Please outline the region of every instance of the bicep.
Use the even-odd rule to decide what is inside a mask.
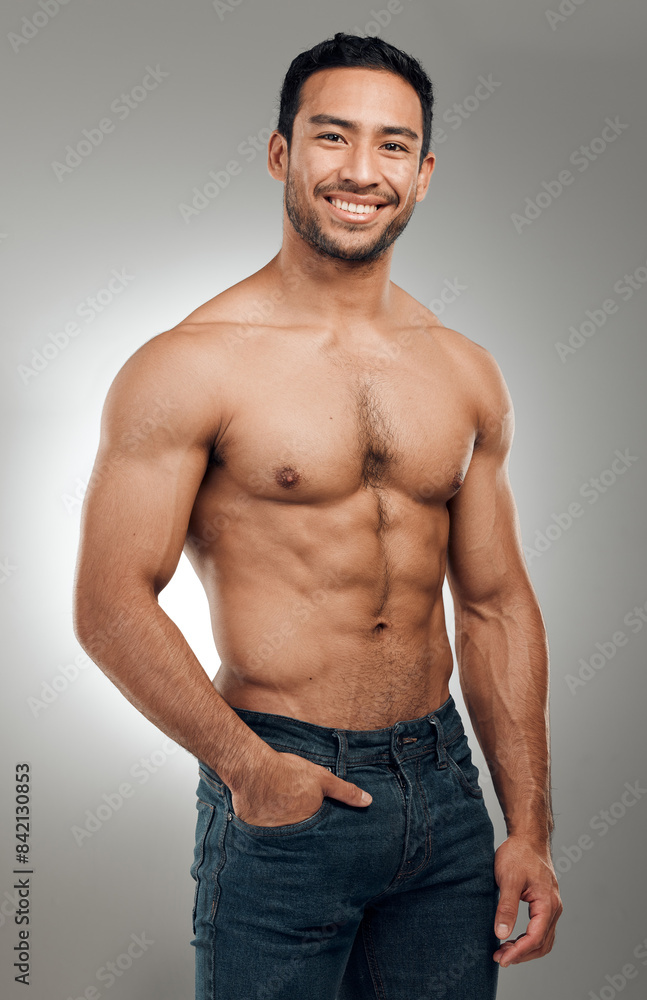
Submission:
[[[192,384],[190,371],[178,370],[177,358],[162,357],[153,348],[129,359],[112,383],[102,411],[100,443],[83,505],[77,580],[80,600],[96,601],[101,594],[111,600],[118,593],[127,593],[135,585],[147,587],[156,597],[172,577],[179,561],[193,504],[208,463],[213,415]]]
[[[519,518],[508,474],[508,462],[514,434],[514,414],[511,399],[501,373],[493,358],[488,353],[484,367],[482,383],[483,393],[479,407],[479,428],[471,461],[461,489],[447,504],[450,521],[447,554],[447,577],[453,597],[465,608],[495,600],[528,579],[523,552]]]
[[[491,457],[475,452],[460,493],[448,503],[450,522],[447,555],[447,576],[452,594],[464,606],[490,600],[515,585],[520,571],[525,572],[518,515],[506,468],[496,465]]]

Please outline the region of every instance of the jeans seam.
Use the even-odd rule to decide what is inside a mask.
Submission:
[[[373,986],[377,1000],[386,1000],[386,995],[383,982],[377,961],[371,930],[372,916],[368,914],[365,918],[362,924],[362,938],[368,966]]]
[[[417,762],[415,774],[415,779],[421,799],[426,820],[425,829],[425,856],[415,869],[404,872],[399,871],[398,878],[402,879],[406,879],[419,873],[424,866],[428,863],[430,856],[430,819],[427,808],[425,795],[421,785],[419,772],[420,768],[420,761]]]
[[[217,908],[221,893],[221,887],[219,877],[224,867],[226,860],[226,853],[225,840],[228,824],[225,820],[218,842],[219,860],[217,867],[213,873],[213,891],[210,915],[210,920],[213,925]]]
[[[195,869],[194,876],[196,883],[194,894],[192,920],[194,937],[196,934],[196,923],[198,899],[200,886],[200,872],[204,863],[205,849],[205,842],[214,817],[214,808],[211,804],[198,798],[198,802],[209,810],[209,818],[199,844],[199,859]]]
[[[425,857],[418,870],[428,863],[431,856],[431,821],[427,805],[427,801],[420,775],[420,761],[417,762],[416,769],[416,779],[425,817],[425,830],[426,834],[425,843]]]

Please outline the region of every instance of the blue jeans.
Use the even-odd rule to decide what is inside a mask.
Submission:
[[[369,791],[374,799],[368,807],[352,807],[327,796],[313,816],[293,824],[271,827],[249,825],[234,814],[230,789],[212,769],[200,762],[195,853],[190,875],[196,880],[193,920],[197,1000],[487,1000],[495,998],[499,965],[491,958],[500,943],[493,930],[499,892],[493,875],[494,833],[460,716],[452,696],[435,712],[379,730],[330,729],[286,716],[235,709],[244,722],[277,751],[299,754]]]

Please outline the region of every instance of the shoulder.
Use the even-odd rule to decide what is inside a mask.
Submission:
[[[122,441],[126,432],[139,438],[143,436],[150,445],[194,442],[205,448],[211,445],[219,428],[229,419],[231,408],[228,352],[218,347],[223,332],[203,324],[185,322],[155,335],[143,343],[127,358],[112,380],[103,405],[101,422],[105,438]]]
[[[418,327],[428,339],[434,350],[440,353],[456,386],[460,386],[467,396],[473,409],[476,428],[475,444],[483,447],[486,443],[493,447],[505,449],[510,446],[514,430],[514,413],[511,395],[500,367],[492,352],[479,342],[456,330],[445,326],[435,314],[415,300],[411,300]]]
[[[500,366],[492,353],[482,345],[455,330],[443,327],[440,336],[447,351],[451,353],[474,402],[477,419],[477,430],[475,446],[488,446],[505,451],[510,447],[514,431],[514,410],[511,396]]]
[[[448,361],[461,368],[466,377],[491,377],[499,371],[498,366],[492,355],[483,345],[454,329],[445,326],[436,314],[400,287],[395,286],[398,293],[397,306],[400,314],[406,317],[405,321],[406,325],[416,329],[425,336],[433,347],[445,354]]]
[[[466,376],[470,376],[488,391],[501,390],[505,384],[501,368],[491,351],[481,344],[456,330],[440,325],[433,328],[433,332],[448,354],[452,356],[456,364],[463,368]]]
[[[173,327],[155,335],[143,343],[127,360],[120,371],[119,376],[131,373],[143,378],[169,375],[176,384],[210,381],[227,370],[228,362],[233,360],[232,352],[228,349],[240,336],[245,325],[245,317],[241,309],[244,297],[239,288],[246,282],[240,282],[238,286],[232,286],[199,306]]]

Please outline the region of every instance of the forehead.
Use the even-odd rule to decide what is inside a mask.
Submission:
[[[308,126],[306,120],[309,115],[324,113],[360,121],[368,126],[382,124],[386,121],[394,121],[417,130],[422,137],[422,108],[418,94],[411,84],[398,74],[386,70],[361,67],[336,67],[317,71],[307,78],[301,88],[299,110],[295,118],[303,128]]]

